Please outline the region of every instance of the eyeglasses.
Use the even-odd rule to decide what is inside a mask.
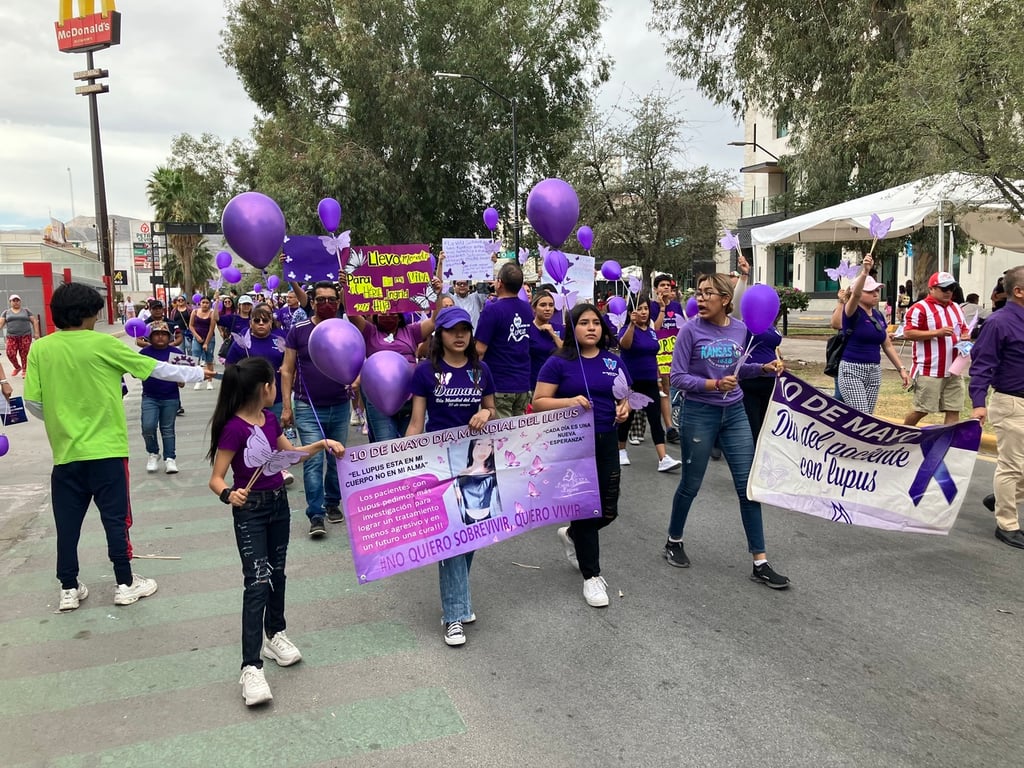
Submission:
[[[338,304],[338,298],[330,297],[319,296],[314,298],[314,302],[318,305],[326,304],[330,304],[334,305]]]
[[[715,291],[707,290],[702,291],[697,291],[694,295],[698,298],[702,298],[706,300],[711,298],[715,296],[727,296],[728,294]]]

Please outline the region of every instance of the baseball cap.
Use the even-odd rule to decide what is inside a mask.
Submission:
[[[870,276],[865,277],[865,281],[862,290],[864,292],[873,292],[879,289],[883,285]]]
[[[9,300],[21,300],[20,296],[16,294],[12,294],[9,298]]]
[[[237,299],[237,304],[241,305],[244,304],[253,304],[254,302],[252,297],[246,294],[244,294]]]
[[[947,288],[955,285],[957,282],[956,278],[950,273],[946,272],[936,272],[930,278],[928,284],[929,288],[938,286],[939,287]]]
[[[169,336],[172,334],[167,323],[162,321],[157,321],[149,324],[148,331],[148,335],[152,336],[155,333],[165,333]]]
[[[149,302],[149,309],[161,308],[165,308],[163,302],[157,299],[154,299]]]
[[[472,327],[472,321],[471,317],[467,311],[458,307],[447,307],[438,312],[435,322],[437,329],[450,329],[460,324],[466,324]]]

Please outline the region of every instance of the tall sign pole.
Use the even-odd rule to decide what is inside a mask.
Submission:
[[[95,211],[98,254],[104,269],[104,280],[107,290],[107,307],[108,323],[113,325],[115,304],[113,281],[114,257],[110,239],[98,112],[97,95],[109,92],[109,86],[96,82],[109,76],[108,70],[94,68],[93,52],[120,44],[121,18],[115,7],[115,0],[102,0],[102,9],[97,13],[95,0],[79,0],[79,17],[72,16],[73,0],[60,0],[59,19],[55,24],[58,47],[61,52],[86,54],[87,69],[74,73],[74,79],[87,84],[76,87],[75,92],[88,97],[95,201]]]

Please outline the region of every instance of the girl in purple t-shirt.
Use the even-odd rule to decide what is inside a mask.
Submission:
[[[567,336],[562,347],[540,370],[533,398],[534,411],[544,411],[576,406],[594,411],[595,455],[602,517],[573,520],[570,525],[559,529],[558,534],[570,564],[579,569],[584,579],[583,592],[586,602],[593,607],[608,606],[607,583],[600,574],[599,549],[599,531],[617,518],[621,471],[619,461],[616,427],[629,419],[631,411],[626,399],[616,399],[612,384],[621,371],[631,384],[631,378],[622,360],[607,349],[615,342],[596,307],[591,304],[580,304],[571,311],[570,318],[576,343]]]
[[[335,457],[342,457],[345,447],[336,441],[325,439],[308,446],[293,447],[281,431],[278,420],[270,410],[277,392],[273,366],[263,357],[250,357],[226,368],[211,424],[211,445],[208,456],[213,465],[209,487],[224,503],[232,506],[236,542],[243,569],[242,642],[242,673],[240,682],[245,703],[250,706],[273,699],[264,675],[261,655],[275,660],[282,667],[301,661],[301,653],[285,634],[285,565],[289,535],[290,513],[282,471],[288,464],[301,461],[322,450],[330,450]],[[225,478],[230,466],[234,485],[228,485]]]
[[[406,435],[420,435],[426,430],[433,431],[468,425],[472,430],[480,430],[496,413],[493,381],[486,365],[477,358],[470,314],[457,306],[438,311],[435,331],[429,359],[419,364],[414,374],[412,388],[412,415]],[[469,586],[469,574],[474,552],[439,561],[439,579],[444,625],[444,641],[450,646],[462,646],[466,641],[464,624],[475,621]],[[485,494],[490,500],[490,493],[475,493],[471,504],[479,507]]]

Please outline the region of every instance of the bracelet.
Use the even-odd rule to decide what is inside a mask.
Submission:
[[[720,387],[721,383],[721,379],[715,379],[714,382],[714,387],[715,391],[721,391]]]
[[[231,503],[229,499],[230,495],[234,490],[230,487],[223,489],[219,495],[219,499],[224,503],[227,504]]]

